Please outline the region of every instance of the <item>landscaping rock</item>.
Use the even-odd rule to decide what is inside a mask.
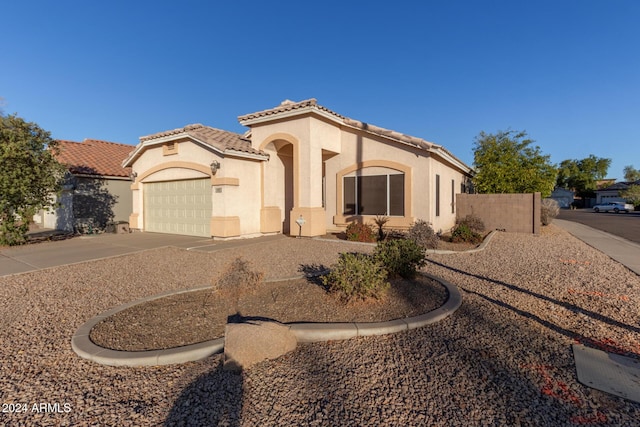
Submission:
[[[225,370],[241,370],[250,368],[254,364],[269,359],[274,359],[296,349],[297,343],[296,337],[289,329],[289,327],[277,322],[257,320],[240,323],[227,323],[225,334],[224,365]]]

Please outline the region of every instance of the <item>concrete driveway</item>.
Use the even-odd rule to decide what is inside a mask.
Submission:
[[[0,249],[0,276],[21,273],[63,265],[116,256],[161,247],[172,246],[187,249],[208,248],[225,242],[215,242],[211,239],[199,237],[153,233],[132,233],[130,234],[104,234],[89,236],[81,236],[59,241],[51,241],[20,246]]]

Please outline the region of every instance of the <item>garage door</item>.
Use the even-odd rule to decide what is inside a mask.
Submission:
[[[211,179],[206,179],[160,182],[144,184],[145,231],[198,236],[210,237],[210,222],[212,210],[211,193]]]

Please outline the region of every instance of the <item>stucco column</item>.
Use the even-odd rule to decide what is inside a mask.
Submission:
[[[300,235],[308,237],[318,236],[326,234],[325,210],[322,206],[322,149],[318,146],[311,146],[310,145],[301,145],[298,155],[299,166],[298,171],[299,175],[297,181],[299,188],[293,190],[298,193],[298,204],[291,209],[290,222],[290,233],[293,235]],[[296,221],[302,217],[305,221],[301,228]]]
[[[129,228],[141,230],[144,226],[143,221],[143,191],[141,188],[143,184],[139,182],[135,182],[131,185],[132,195],[132,212],[129,217]]]

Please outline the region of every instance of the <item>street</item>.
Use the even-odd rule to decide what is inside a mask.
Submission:
[[[561,209],[557,218],[565,220],[577,222],[588,226],[623,238],[636,243],[640,243],[640,212],[638,211],[627,213],[596,213],[591,209],[581,209],[575,210]]]

